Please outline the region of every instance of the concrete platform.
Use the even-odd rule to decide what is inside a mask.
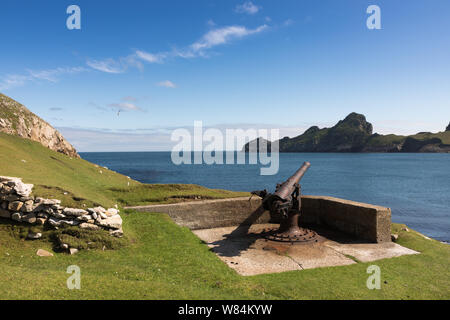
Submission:
[[[418,252],[403,247],[395,243],[365,243],[349,238],[345,235],[337,232],[324,229],[316,230],[320,236],[318,243],[305,243],[291,244],[269,241],[259,236],[263,229],[276,227],[279,225],[269,224],[255,224],[250,226],[228,227],[194,230],[192,231],[202,240],[217,254],[219,258],[241,275],[247,276],[268,273],[275,273],[287,271],[309,269],[321,267],[340,266],[358,263],[356,261],[366,262],[412,254],[418,254]]]

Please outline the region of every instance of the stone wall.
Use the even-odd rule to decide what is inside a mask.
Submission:
[[[390,228],[391,224],[391,210],[387,208],[330,197],[318,196],[302,196],[302,211],[301,222],[309,224],[321,225],[340,231],[369,242],[389,242],[391,238]],[[230,199],[210,200],[170,204],[129,207],[138,211],[167,213],[177,224],[188,227],[193,230],[256,224],[271,222],[269,213],[261,207],[261,199],[257,197],[243,197]]]
[[[0,218],[11,219],[18,222],[40,225],[47,224],[56,228],[66,225],[71,226],[77,226],[81,228],[93,230],[104,229],[109,231],[111,235],[118,237],[123,236],[122,225],[122,220],[117,209],[113,208],[107,209],[100,207],[81,209],[61,206],[61,201],[56,199],[47,199],[31,196],[33,185],[23,183],[21,178],[0,176]]]

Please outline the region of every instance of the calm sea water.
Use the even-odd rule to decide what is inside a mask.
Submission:
[[[250,191],[264,189],[273,190],[277,182],[283,181],[296,171],[305,160],[312,164],[302,181],[303,194],[318,195],[325,195],[390,207],[392,211],[392,221],[400,223],[404,223],[422,233],[439,240],[449,242],[450,238],[450,154],[341,154],[319,153],[288,153],[280,154],[280,170],[276,176],[260,176],[260,165],[173,165],[169,152],[129,152],[125,153],[81,153],[82,157],[89,161],[109,168],[144,183],[190,183],[212,188],[218,188],[239,191]]]

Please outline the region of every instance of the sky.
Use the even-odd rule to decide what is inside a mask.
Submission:
[[[446,0],[421,1],[343,0],[304,1],[300,0],[236,0],[93,1],[73,0],[41,1],[3,0],[0,15],[0,91],[18,101],[58,129],[80,151],[161,151],[171,149],[170,133],[175,129],[193,126],[194,121],[202,121],[205,127],[224,128],[279,128],[282,136],[297,136],[310,126],[329,127],[352,112],[363,113],[378,133],[412,134],[422,131],[443,131],[450,120],[450,2]],[[81,29],[68,30],[66,21],[70,15],[65,11],[72,3],[80,7]],[[379,6],[381,14],[381,29],[368,30],[366,21],[370,15],[366,11],[371,4]]]

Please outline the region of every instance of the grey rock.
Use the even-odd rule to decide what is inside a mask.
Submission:
[[[80,222],[75,220],[60,220],[60,224],[63,224],[71,226],[75,226],[79,225]]]
[[[53,217],[51,217],[47,220],[48,222],[51,226],[57,227],[61,225],[61,221],[60,220]]]
[[[399,237],[398,234],[391,234],[391,240],[395,242],[396,241],[397,241]]]
[[[32,213],[28,213],[30,214],[23,215],[21,219],[22,222],[26,222],[32,224],[36,223],[36,214]]]
[[[85,222],[79,225],[80,228],[90,230],[96,230],[100,229],[100,227],[94,224],[89,223]]]
[[[33,211],[34,203],[34,201],[32,200],[29,200],[25,201],[21,209],[22,212],[26,212],[28,213]]]
[[[29,232],[27,236],[27,239],[36,240],[36,239],[40,239],[42,237],[42,233],[39,233]]]
[[[32,184],[25,184],[21,182],[15,185],[14,189],[18,195],[25,197],[27,197],[31,195],[32,189],[34,185]]]
[[[20,222],[22,218],[22,215],[20,213],[16,212],[17,213],[13,213],[11,216],[11,218],[12,220]]]
[[[75,248],[70,248],[69,251],[70,255],[73,255],[79,252],[79,250]]]
[[[23,204],[22,202],[18,201],[14,201],[9,203],[8,208],[11,211],[18,211],[22,208]]]
[[[101,226],[114,229],[120,229],[122,226],[122,217],[121,219],[120,215],[115,215],[110,217],[109,217],[100,221],[99,224]]]
[[[110,208],[106,211],[106,215],[109,217],[113,216],[118,214],[120,212],[116,209],[114,208]]]
[[[47,251],[42,249],[38,249],[37,253],[35,253],[39,256],[44,257],[48,257],[53,256],[53,254]]]
[[[114,230],[110,230],[109,234],[112,236],[120,238],[123,236],[123,231],[121,227],[120,229]]]
[[[37,218],[36,219],[36,224],[40,225],[44,225],[47,220],[48,219],[44,218],[39,217]]]
[[[61,249],[68,250],[69,248],[68,244],[64,244],[64,243],[60,245]]]
[[[70,208],[66,208],[63,210],[63,214],[69,216],[73,216],[77,217],[79,216],[86,215],[88,212],[86,210],[80,209]]]

